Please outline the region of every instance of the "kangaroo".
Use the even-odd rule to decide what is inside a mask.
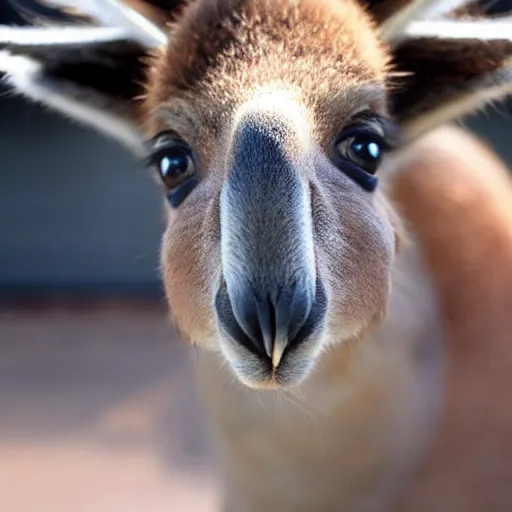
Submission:
[[[14,2],[37,26],[0,28],[0,69],[13,89],[116,140],[146,162],[165,196],[167,225],[162,241],[161,270],[172,318],[184,341],[197,348],[195,367],[217,457],[225,512],[294,511],[372,512],[392,510],[509,511],[512,506],[512,462],[505,454],[512,415],[506,408],[506,387],[512,383],[511,331],[512,281],[512,191],[505,167],[484,143],[448,123],[512,92],[512,19],[487,16],[483,8],[462,0],[250,0],[128,1],[104,0],[40,8],[37,2]]]

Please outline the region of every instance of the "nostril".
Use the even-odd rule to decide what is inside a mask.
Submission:
[[[257,317],[259,321],[259,325],[263,346],[268,357],[272,358],[272,348],[276,334],[276,317],[275,308],[270,298],[266,297],[265,299],[257,301]]]
[[[265,352],[270,358],[272,353],[272,346],[274,342],[276,334],[276,318],[275,307],[272,300],[267,296],[262,297],[258,296],[250,284],[245,284],[244,286],[240,285],[230,294],[226,287],[226,291],[234,319],[247,338],[252,342],[254,348],[259,352]]]
[[[279,363],[287,346],[296,336],[305,322],[310,312],[314,298],[314,290],[313,290],[301,283],[295,283],[294,285],[280,292],[273,303],[275,314],[275,332],[271,347],[267,349],[267,353],[272,360],[275,366]]]
[[[300,283],[296,283],[291,294],[291,298],[289,306],[283,300],[283,306],[284,306],[289,318],[280,325],[278,323],[278,329],[287,329],[287,335],[289,340],[293,340],[306,321],[311,311],[313,303],[315,299],[315,291],[310,287]]]
[[[266,332],[266,325],[262,321],[263,319],[259,313],[259,302],[255,295],[250,290],[236,295],[238,296],[234,298],[235,306],[231,305],[234,316],[239,325],[244,332],[256,345],[260,347],[263,345]]]
[[[233,339],[254,353],[271,360],[274,367],[278,365],[287,347],[307,338],[318,324],[317,320],[324,317],[317,312],[325,309],[325,302],[322,298],[323,287],[317,282],[316,290],[301,283],[296,283],[292,286],[285,288],[281,288],[278,292],[270,293],[260,296],[249,286],[237,288],[236,293],[229,294],[226,284],[223,282],[215,301],[218,318],[221,325]]]
[[[301,326],[297,333],[291,339],[288,345],[289,349],[300,344],[308,338],[323,325],[326,315],[328,302],[325,288],[321,280],[317,279],[314,298],[310,311],[305,321]]]
[[[251,330],[249,323],[245,323],[245,329],[241,327],[245,320],[250,320],[248,315],[249,311],[242,315],[238,312],[236,316],[230,300],[225,282],[223,282],[215,298],[215,307],[219,323],[229,336],[246,348],[252,352],[261,355],[265,355],[262,352],[262,344],[256,335],[257,329]]]

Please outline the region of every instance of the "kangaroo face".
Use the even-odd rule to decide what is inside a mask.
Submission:
[[[374,36],[371,23],[356,4],[339,2],[335,8],[328,2],[271,2],[253,0],[225,13],[219,5],[215,21],[208,17],[206,3],[198,2],[198,19],[190,12],[152,72],[147,104],[153,138],[154,162],[164,176],[170,202],[168,227],[163,242],[162,262],[167,294],[177,326],[192,342],[220,352],[243,383],[253,387],[293,386],[305,378],[326,346],[352,339],[376,323],[383,315],[389,290],[390,273],[395,247],[395,236],[384,197],[378,188],[378,173],[385,153],[393,143],[394,129],[386,114],[386,55]],[[205,35],[214,30],[218,47],[211,48]],[[186,42],[193,39],[195,44],[184,57]]]

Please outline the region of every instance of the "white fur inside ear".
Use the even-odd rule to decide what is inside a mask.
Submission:
[[[102,4],[104,12],[111,16],[112,25],[116,25],[124,27],[132,33],[134,39],[138,40],[142,44],[150,48],[154,47],[156,48],[167,45],[167,35],[149,20],[133,9],[124,4],[118,0],[103,0]]]
[[[156,48],[167,44],[167,35],[157,26],[151,21],[147,19],[137,11],[119,0],[52,0],[52,4],[64,7],[70,7],[97,20],[102,26],[120,27],[126,30],[130,35],[132,39],[149,48]]]
[[[426,3],[419,13],[417,13],[417,17],[414,19],[437,19],[442,17],[465,5],[469,4],[474,2],[474,0],[431,0]]]
[[[395,43],[399,42],[405,37],[407,37],[407,28],[412,22],[420,20],[429,20],[441,18],[454,10],[474,1],[475,0],[412,0],[406,3],[404,7],[384,21],[380,27],[380,36],[382,40]]]
[[[68,48],[79,46],[85,46],[120,41],[128,39],[128,35],[125,29],[112,27],[61,27],[57,28],[35,27],[12,27],[0,26],[0,46],[4,45],[41,47],[42,46],[62,46]]]
[[[512,16],[493,19],[475,20],[431,20],[417,21],[413,22],[406,28],[405,33],[408,38],[431,38],[454,39],[470,39],[493,40],[508,40],[512,41]]]
[[[138,155],[142,154],[143,148],[143,139],[141,133],[130,119],[119,113],[120,108],[110,100],[84,88],[79,88],[70,83],[54,80],[44,75],[44,69],[37,61],[21,56],[14,56],[5,51],[0,51],[0,72],[6,73],[6,80],[16,91],[29,98],[58,111],[63,114],[84,124],[107,136],[116,140],[132,152]]]

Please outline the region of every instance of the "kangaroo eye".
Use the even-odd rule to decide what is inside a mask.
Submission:
[[[375,174],[380,164],[383,152],[382,148],[382,144],[378,136],[364,134],[352,136],[340,141],[336,146],[337,151],[341,157],[351,162],[369,174]]]
[[[179,206],[198,183],[196,160],[193,151],[186,143],[181,140],[164,133],[153,139],[153,144],[152,153],[149,159],[149,166],[155,168],[161,180],[168,192],[168,197],[169,201],[173,207]]]
[[[382,119],[378,119],[375,115],[366,115],[343,130],[334,141],[331,151],[331,158],[334,164],[345,174],[367,191],[371,192],[377,187],[377,179],[375,175],[380,165],[385,152],[397,146],[398,138],[393,124]]]
[[[154,162],[157,167],[157,170],[166,188],[170,190],[174,189],[195,173],[195,165],[190,150],[180,144],[171,144],[163,148],[159,149],[157,153],[154,157]]]

